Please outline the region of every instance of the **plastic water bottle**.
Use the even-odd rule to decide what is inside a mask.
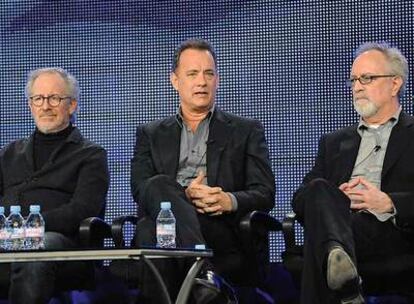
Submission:
[[[12,205],[14,206],[10,206],[10,214],[7,220],[9,236],[9,250],[24,250],[24,240],[25,236],[24,227],[24,220],[21,214],[20,215],[21,210],[20,206],[16,205]]]
[[[30,212],[25,223],[25,250],[35,250],[44,249],[44,243],[45,223],[43,218],[40,212],[40,205],[30,205]]]
[[[5,210],[6,209],[2,206],[0,206],[0,251],[6,251],[8,250],[8,246],[9,236],[7,224],[7,219],[4,214]]]
[[[157,247],[162,248],[176,248],[176,220],[171,210],[171,202],[161,202],[161,209],[157,217],[156,222],[156,227]]]

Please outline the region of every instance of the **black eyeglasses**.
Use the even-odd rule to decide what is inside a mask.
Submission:
[[[38,95],[30,96],[29,98],[31,102],[34,106],[41,107],[43,104],[44,100],[47,100],[48,104],[52,107],[58,107],[62,100],[68,99],[72,98],[68,96],[61,96],[57,94],[53,94],[48,96]]]
[[[378,78],[390,77],[394,77],[397,76],[392,74],[376,75],[368,74],[364,74],[359,77],[351,77],[351,78],[347,80],[347,84],[349,87],[353,87],[355,84],[357,80],[363,85],[365,85],[369,84],[374,80]]]

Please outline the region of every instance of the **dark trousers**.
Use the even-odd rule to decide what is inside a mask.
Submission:
[[[165,201],[170,201],[172,211],[176,219],[176,246],[182,248],[193,248],[197,244],[205,244],[207,248],[213,249],[215,258],[211,261],[218,273],[223,273],[227,272],[232,263],[220,263],[218,262],[230,256],[238,256],[240,251],[236,228],[232,215],[212,216],[197,213],[193,204],[187,200],[185,193],[185,189],[173,179],[165,175],[158,175],[149,179],[146,183],[144,188],[140,190],[139,209],[140,217],[145,217],[145,220],[141,222],[136,232],[137,237],[136,242],[136,246],[153,246],[156,244],[155,227],[156,218],[160,210],[160,202]],[[176,296],[179,287],[193,260],[180,260],[156,260],[157,266],[169,288],[172,298]],[[149,283],[152,275],[145,271],[142,287],[143,292],[152,296],[156,295],[158,286]]]
[[[412,250],[408,242],[390,220],[381,223],[372,214],[364,212],[350,212],[350,199],[335,186],[323,179],[315,179],[308,184],[306,188],[294,202],[294,210],[303,221],[305,237],[304,250],[304,265],[301,290],[301,303],[305,304],[337,303],[335,296],[329,289],[326,282],[326,261],[330,244],[335,243],[341,245],[351,257],[355,263],[375,258],[391,256]]]
[[[11,264],[10,286],[9,293],[9,302],[15,304],[42,304],[47,303],[52,297],[55,291],[55,287],[59,280],[64,281],[80,280],[85,275],[90,275],[89,271],[91,265],[87,262],[30,262],[26,263],[15,263]],[[45,232],[45,249],[58,250],[68,248],[73,248],[77,247],[75,242],[59,233],[53,232]]]

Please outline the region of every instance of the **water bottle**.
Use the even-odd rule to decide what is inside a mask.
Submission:
[[[8,249],[9,234],[8,233],[7,220],[4,214],[5,210],[6,209],[2,206],[0,206],[0,251],[7,251]]]
[[[20,206],[16,205],[12,205],[14,206],[10,206],[10,214],[7,220],[8,229],[9,235],[9,250],[24,250],[24,240],[25,236],[24,227],[24,220],[21,214],[20,215],[21,210]]]
[[[156,222],[156,227],[157,247],[162,248],[176,248],[176,243],[175,241],[176,237],[176,221],[174,216],[171,210],[171,202],[161,202],[161,209],[157,217]]]
[[[25,223],[25,250],[35,250],[44,249],[44,241],[45,223],[43,218],[40,212],[40,205],[30,205],[30,212]]]

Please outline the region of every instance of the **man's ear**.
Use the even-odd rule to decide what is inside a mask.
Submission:
[[[70,102],[69,107],[69,111],[70,115],[71,115],[76,112],[77,107],[78,103],[77,100],[73,99]]]
[[[171,72],[170,75],[170,81],[175,90],[179,91],[178,90],[178,78],[175,72]]]
[[[401,87],[402,87],[403,81],[402,77],[398,76],[396,76],[395,78],[394,76],[393,83],[392,96],[397,96],[399,91],[400,91]]]

